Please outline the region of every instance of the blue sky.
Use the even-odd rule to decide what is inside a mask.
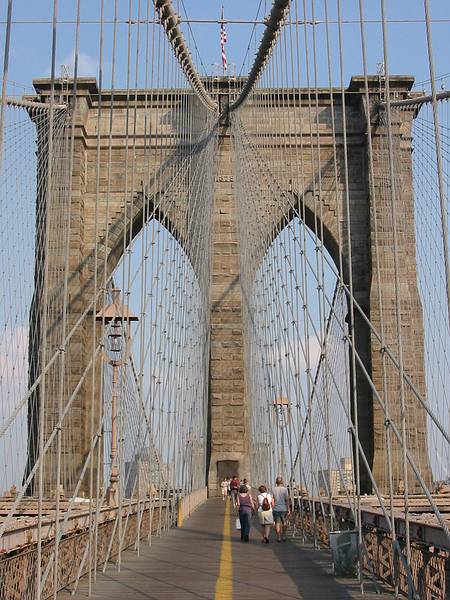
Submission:
[[[52,0],[14,0],[8,93],[16,95],[31,91],[33,78],[48,76],[50,71]],[[429,79],[425,29],[423,23],[406,22],[398,23],[396,19],[410,20],[423,19],[423,0],[386,0],[389,23],[390,73],[411,74],[420,82]],[[259,18],[270,11],[271,0],[182,0],[173,0],[175,8],[184,17],[186,12],[191,19],[216,19],[220,17],[222,2],[227,19],[254,19],[259,9]],[[96,77],[98,73],[98,52],[100,0],[81,0],[82,19],[80,49],[80,75]],[[182,27],[200,73],[211,73],[220,60],[219,28],[217,24],[192,24],[190,30],[185,23]],[[245,74],[250,66],[264,27],[258,24],[252,36],[253,25],[231,24],[227,26],[228,40],[226,48],[229,64],[234,72]],[[433,25],[434,55],[437,75],[450,73],[448,45],[450,22],[436,22],[450,17],[449,0],[430,0]],[[76,13],[76,0],[59,0],[60,20],[73,22],[59,24],[57,42],[57,66],[72,64],[75,44],[75,27],[73,23]],[[358,23],[345,23],[343,27],[344,35],[344,79],[347,83],[353,74],[362,74],[361,51]],[[117,87],[125,87],[126,78],[127,44],[128,26],[124,22],[128,17],[129,0],[119,0],[118,63]],[[381,24],[367,23],[367,50],[369,72],[375,73],[383,55],[382,49]],[[108,22],[105,27],[105,87],[110,86],[112,23],[114,0],[105,0],[105,17]],[[319,85],[328,85],[325,46],[325,26],[320,21],[316,26]],[[339,84],[337,33],[337,26],[333,22],[330,26],[334,84]],[[344,21],[358,19],[358,0],[342,0]],[[367,19],[380,20],[380,0],[366,0]],[[317,20],[323,21],[323,0],[314,0]],[[336,0],[329,0],[330,20],[336,21]],[[131,19],[137,19],[138,0],[132,0]],[[0,52],[3,52],[5,25],[0,23]],[[6,12],[6,0],[0,6],[0,20],[4,23]],[[137,26],[132,25],[132,44],[135,49]],[[307,8],[306,18],[311,19],[311,0],[306,0]],[[303,1],[298,0],[299,17],[303,19]],[[145,17],[147,0],[141,0],[142,17]],[[450,77],[441,79],[447,90],[450,86]],[[308,25],[307,31],[311,43],[312,26]],[[303,26],[300,26],[300,37],[303,44]],[[24,20],[41,22],[19,23]],[[141,81],[145,70],[141,67]],[[141,36],[146,31],[142,25]],[[296,3],[292,0],[293,12]]]
[[[42,0],[33,3],[28,0],[13,0],[14,21],[9,76],[9,80],[29,87],[33,78],[49,75],[51,31],[52,0]],[[424,23],[391,23],[389,27],[390,67],[392,73],[413,74],[418,82],[429,78]],[[187,13],[190,18],[218,19],[223,3],[226,19],[254,19],[259,12],[259,17],[268,13],[272,4],[270,0],[182,0],[174,0],[175,9],[183,16]],[[87,21],[98,21],[100,16],[100,0],[81,0],[81,15],[80,74],[96,76],[98,69],[98,25]],[[214,63],[220,63],[219,24],[191,24],[194,41],[186,23],[183,28],[200,71],[212,72]],[[228,62],[239,72],[245,73],[248,62],[253,60],[255,49],[255,40],[260,41],[263,25],[257,26],[248,52],[248,60],[244,62],[253,26],[229,23],[227,27],[228,38],[227,49]],[[362,73],[359,29],[358,24],[344,24],[344,57],[346,81],[352,74]],[[447,42],[450,31],[450,23],[433,22],[433,34],[437,75],[449,72]],[[388,18],[392,21],[396,19],[423,19],[423,0],[386,0]],[[58,29],[57,65],[71,64],[75,42],[75,25],[61,23]],[[367,23],[368,66],[370,71],[376,72],[377,64],[382,60],[381,27],[379,23]],[[124,82],[127,47],[127,25],[123,22],[119,27],[118,43],[119,53],[119,84]],[[326,78],[324,25],[319,23],[316,28],[320,80],[325,86]],[[431,13],[434,20],[448,18],[449,13],[447,0],[431,0]],[[59,3],[59,17],[61,21],[75,19],[76,0],[66,0]],[[358,19],[358,0],[343,0],[343,20]],[[331,23],[330,28],[334,64],[333,69],[335,82],[338,83],[337,25]],[[107,23],[105,53],[106,87],[109,79],[108,69],[110,65],[112,25]],[[380,19],[380,0],[366,2],[366,19]],[[128,0],[119,0],[119,20],[128,18]],[[113,0],[105,0],[105,17],[112,20],[114,4]],[[323,20],[323,0],[315,0],[316,20]],[[336,20],[336,0],[329,0],[330,20]],[[138,0],[132,0],[132,18],[137,19]],[[2,2],[0,19],[4,22],[6,14],[6,2]],[[141,11],[144,18],[147,10],[147,0],[141,0]],[[303,19],[303,2],[298,0],[299,17]],[[307,18],[311,19],[311,0],[307,0]],[[48,23],[17,23],[21,20],[44,21]],[[0,47],[3,47],[4,24],[1,29]],[[9,93],[20,93],[20,88],[13,86]],[[295,12],[295,2],[291,2],[291,13]],[[311,38],[312,27],[307,26]],[[133,35],[137,31],[134,24]]]

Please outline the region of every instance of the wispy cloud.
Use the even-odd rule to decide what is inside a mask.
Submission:
[[[277,346],[268,354],[267,359],[273,366],[277,365],[287,371],[293,371],[304,372],[307,367],[305,354],[306,354],[306,339],[304,338],[284,342]],[[309,337],[309,368],[313,371],[317,366],[320,358],[321,350],[320,342],[316,336],[313,335]]]
[[[98,61],[96,58],[84,53],[78,53],[78,77],[96,76],[98,73]],[[73,76],[75,63],[75,50],[73,50],[62,59],[58,61],[58,68],[64,67],[69,76]],[[44,75],[49,76],[51,72],[51,67],[48,66]]]
[[[15,400],[19,400],[27,388],[28,379],[28,327],[22,326],[12,328],[7,328],[3,331],[0,343],[0,417],[6,417],[9,411],[15,407]]]
[[[3,328],[0,340],[0,425],[4,424],[12,414],[18,404],[23,398],[26,392],[28,384],[28,327],[22,326]],[[27,405],[25,404],[9,427],[6,434],[0,440],[0,454],[3,458],[0,468],[0,495],[13,484],[19,487],[23,472],[26,456],[27,422]]]

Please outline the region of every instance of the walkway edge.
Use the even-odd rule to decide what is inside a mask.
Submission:
[[[190,517],[193,512],[207,500],[207,487],[202,487],[179,499],[178,503],[177,520],[177,527],[181,528],[185,520]]]

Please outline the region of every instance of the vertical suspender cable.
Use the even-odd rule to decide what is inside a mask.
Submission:
[[[101,155],[102,146],[101,139],[101,123],[103,112],[103,104],[102,100],[103,88],[103,70],[104,40],[105,0],[101,0],[100,32],[99,37],[99,52],[98,105],[97,128],[96,187],[95,230],[94,236],[96,241],[98,236],[98,228],[100,197],[100,183]],[[101,487],[101,477],[103,469],[101,467],[103,435],[101,435],[103,418],[103,395],[104,389],[103,366],[103,358],[101,355],[100,362],[99,373],[100,377],[98,399],[98,419],[100,434],[97,446],[97,457],[96,490],[95,496],[96,502],[95,518],[93,526],[94,530],[94,555],[93,559],[94,581],[96,581],[98,558],[98,535],[99,513],[101,504],[103,500],[100,493]],[[96,281],[98,285],[97,274],[98,250],[96,243],[95,253],[96,257],[95,264]],[[92,406],[94,406],[95,392],[95,387],[93,382],[92,389]],[[94,299],[94,308],[98,294],[96,286],[94,286],[95,290]],[[93,325],[94,331],[98,325],[93,315]],[[102,326],[100,336],[104,336],[104,331]],[[94,309],[94,316],[96,312],[96,307]]]
[[[12,4],[13,0],[8,0],[5,41],[3,66],[2,89],[0,111],[0,173],[2,172],[3,156],[3,138],[5,114],[8,75],[9,67],[9,57],[11,33],[12,13]]]
[[[57,30],[58,0],[54,0],[53,5],[52,32],[51,65],[51,78],[50,101],[48,128],[48,150],[46,194],[44,198],[45,205],[44,276],[42,300],[43,313],[41,335],[41,367],[43,374],[40,389],[39,417],[38,421],[39,433],[39,446],[38,493],[38,528],[36,574],[36,600],[41,600],[42,537],[42,522],[44,486],[43,482],[44,474],[44,440],[46,389],[46,375],[45,371],[47,356],[47,340],[48,292],[49,234],[49,218],[52,195],[53,140],[55,85],[56,44]]]
[[[385,70],[386,102],[386,109],[388,141],[390,188],[393,236],[394,270],[395,286],[395,298],[396,322],[398,346],[399,375],[401,414],[401,437],[404,486],[404,513],[405,523],[406,557],[407,567],[411,568],[411,553],[409,519],[408,465],[407,460],[406,433],[406,413],[404,379],[403,351],[400,294],[399,265],[398,249],[396,192],[392,127],[390,97],[390,77],[388,57],[387,23],[385,11],[385,0],[381,0],[382,25],[383,37],[383,51]],[[408,577],[408,588],[411,580]]]
[[[362,546],[360,486],[359,434],[357,386],[356,381],[357,376],[356,367],[355,342],[355,324],[354,301],[353,274],[353,260],[351,230],[351,219],[349,189],[347,130],[346,107],[344,84],[344,76],[342,28],[341,0],[337,0],[338,18],[339,61],[343,127],[344,181],[345,207],[345,211],[347,226],[348,264],[348,272],[350,296],[350,320],[349,335],[351,339],[351,367],[352,371],[351,386],[351,398],[353,409],[355,446],[354,447],[356,479],[356,499],[357,503],[356,510],[356,524],[358,532],[358,551],[360,567],[360,585],[362,590],[363,586],[362,577],[361,550]]]
[[[97,537],[99,494],[99,483],[98,479],[100,466],[98,461],[97,470],[96,492],[94,494],[94,474],[96,450],[97,450],[97,459],[101,457],[100,448],[102,437],[98,436],[100,432],[95,433],[95,420],[97,404],[101,395],[97,396],[96,391],[98,366],[94,362],[91,377],[90,428],[90,442],[97,444],[98,448],[94,447],[89,467],[89,520],[88,557],[88,595],[92,593],[92,580],[95,576],[97,549],[95,544]],[[93,356],[97,345],[97,329],[98,325],[96,317],[97,313],[98,279],[98,239],[100,188],[101,132],[102,100],[102,76],[104,9],[104,0],[101,0],[101,15],[99,49],[99,76],[98,89],[96,155],[95,172],[96,170],[95,189],[94,241],[93,290],[92,339],[91,345]],[[78,72],[79,48],[80,4],[78,1],[77,10],[77,28],[75,53],[74,92],[76,89]],[[98,423],[97,430],[101,425],[102,410],[98,405]],[[103,356],[100,360],[100,376],[101,378]],[[94,517],[94,498],[95,502],[95,520]]]
[[[139,362],[138,381],[139,411],[142,411],[144,420],[146,416],[143,393],[144,381],[144,360],[146,325],[146,305],[148,262],[148,255],[146,251],[148,239],[148,224],[147,220],[149,209],[145,197],[144,184],[142,181],[142,199],[143,205],[142,209],[141,236],[141,269],[140,288],[140,321],[141,325],[139,337]],[[144,103],[143,162],[145,166],[146,160],[148,137],[148,88],[149,34],[150,0],[147,0],[145,40],[145,84]],[[150,457],[146,456],[144,443],[140,440],[141,434],[141,425],[139,422],[138,441],[138,449],[139,455],[137,461],[138,477],[138,493],[137,526],[136,531],[135,548],[139,557],[140,552],[141,524],[140,507],[141,501],[141,490],[142,486],[140,481],[141,473],[141,457],[145,457],[149,466]],[[143,513],[145,510],[145,495],[143,501]],[[151,473],[149,471],[148,476],[149,483]],[[146,485],[146,491],[150,487]]]
[[[75,120],[78,66],[79,40],[80,18],[80,0],[78,0],[77,7],[77,18],[75,48],[73,92],[71,133],[69,155],[69,178],[68,205],[66,219],[66,227],[64,269],[63,292],[62,320],[61,326],[62,332],[61,339],[63,344],[66,337],[67,322],[69,265],[71,230],[72,184]],[[56,600],[58,577],[59,543],[60,533],[59,535],[60,522],[59,518],[60,504],[61,466],[62,438],[62,430],[60,427],[57,434],[57,458],[55,491],[56,495],[55,520],[55,535],[53,595]],[[65,378],[66,355],[65,352],[66,348],[61,346],[59,378],[58,405],[58,419],[61,419],[63,408],[63,401]]]
[[[436,161],[440,207],[440,211],[445,272],[446,281],[447,303],[447,308],[450,328],[450,264],[448,234],[448,227],[447,214],[448,210],[447,203],[447,199],[444,184],[444,176],[442,160],[442,152],[438,110],[437,109],[437,98],[434,61],[429,0],[423,0],[424,6],[427,40],[429,68],[432,96],[433,121],[436,155]],[[386,101],[389,102],[389,97]]]
[[[371,209],[374,226],[375,253],[380,320],[381,344],[383,348],[385,344],[384,335],[384,326],[380,263],[378,235],[377,210],[377,201],[375,187],[375,178],[373,164],[371,109],[369,94],[365,33],[364,22],[364,0],[359,0],[360,33],[365,91],[365,106],[367,122],[367,134],[369,161],[369,183],[371,194]],[[387,393],[386,354],[382,351],[382,387],[385,409],[385,417],[387,460],[390,506],[392,533],[392,547],[394,547],[396,536],[396,523],[394,517],[394,496],[392,470],[392,460],[391,449],[392,445],[391,436],[389,408]],[[394,566],[395,562],[394,559],[391,566],[393,583],[396,595],[398,592],[398,582],[395,577],[396,570]]]

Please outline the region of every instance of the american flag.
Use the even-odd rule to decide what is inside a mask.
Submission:
[[[225,27],[225,23],[223,22],[224,18],[224,10],[222,5],[222,13],[221,20],[222,20],[220,32],[220,36],[221,52],[223,71],[225,72],[227,69],[227,60],[225,50],[225,44],[227,41],[227,35]]]

